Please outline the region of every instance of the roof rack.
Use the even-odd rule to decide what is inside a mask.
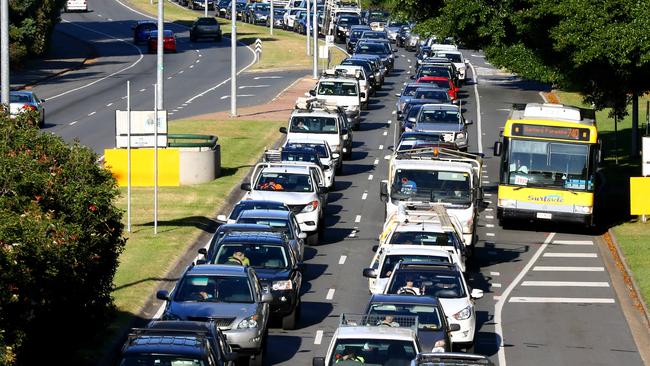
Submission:
[[[306,97],[297,98],[294,108],[301,112],[311,112],[315,110],[320,110],[328,112],[340,112],[339,108],[335,102],[324,99],[319,99],[316,97],[304,98]]]
[[[346,78],[352,79],[356,79],[360,76],[357,76],[358,72],[355,72],[355,74],[351,74],[346,71],[348,70],[332,68],[334,69],[326,69],[322,71],[321,76],[324,77]]]
[[[293,163],[307,163],[311,164],[313,162],[305,161],[300,161],[282,160],[282,153],[286,148],[281,147],[277,149],[269,149],[265,150],[263,158],[264,162],[281,163],[284,165],[296,165]],[[317,154],[315,150],[310,147],[306,146],[305,147],[298,149],[304,152],[312,152],[315,154]],[[286,151],[292,152],[291,147]]]
[[[446,352],[442,353],[436,352],[417,353],[415,360],[415,364],[429,363],[438,364],[443,364],[451,366],[488,365],[494,365],[486,356],[474,354],[464,353]]]
[[[386,320],[384,315],[353,314],[342,313],[339,318],[339,327],[371,327],[382,326],[382,322]],[[417,330],[419,325],[417,316],[394,315],[389,315],[393,317],[390,327],[408,328],[410,329]]]
[[[454,227],[446,209],[444,205],[439,203],[416,203],[410,204],[407,202],[400,202],[395,218],[398,222],[405,223],[433,223],[440,224],[443,230],[448,231],[454,230]]]

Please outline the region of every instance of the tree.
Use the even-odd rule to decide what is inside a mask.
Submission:
[[[65,364],[57,356],[65,356],[67,360],[76,348],[92,338],[95,332],[103,328],[113,313],[111,293],[114,275],[125,240],[122,235],[121,212],[113,204],[119,192],[111,173],[96,164],[97,157],[94,152],[76,143],[67,145],[61,138],[48,133],[41,133],[36,126],[37,115],[31,114],[12,119],[0,114],[0,289],[0,334],[5,344],[0,347],[9,346],[15,353],[17,365],[39,364],[38,358],[47,354],[48,364]]]
[[[419,25],[419,31],[455,37],[471,48],[483,49],[494,65],[506,68],[522,77],[581,92],[585,97],[585,101],[593,104],[596,109],[613,108],[613,113],[620,117],[625,116],[630,100],[635,107],[638,103],[638,97],[650,91],[650,2],[632,0],[439,0],[432,2],[438,5],[438,10],[422,16],[427,19]],[[399,11],[414,14],[419,12],[418,4],[426,0],[394,0],[394,5]],[[633,134],[630,147],[632,155],[638,154],[638,113],[633,113]]]

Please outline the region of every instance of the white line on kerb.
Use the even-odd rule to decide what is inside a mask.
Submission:
[[[327,293],[326,298],[326,300],[332,300],[334,296],[335,290],[335,289],[330,288]]]
[[[524,281],[521,286],[534,287],[609,287],[609,284],[607,282],[571,281]]]
[[[368,177],[368,180],[373,180],[373,178],[374,178],[372,174],[371,173]]]
[[[560,272],[603,272],[605,267],[591,267],[569,266],[537,266],[533,268],[533,271],[537,271]]]
[[[383,150],[384,146],[385,145],[379,145],[379,149],[378,147],[379,150]]]
[[[547,252],[549,253],[544,253],[543,257],[564,258],[597,258],[597,254],[595,253],[571,253],[551,252]]]
[[[316,345],[320,345],[322,341],[323,335],[323,330],[317,330],[316,333],[314,340],[314,344]]]
[[[367,192],[364,192],[362,195],[361,199],[364,200],[366,200],[368,195]]]
[[[346,255],[341,255],[338,263],[339,265],[343,265],[346,261],[347,257]]]
[[[550,242],[554,239],[555,233],[550,233],[546,238],[544,242],[535,253],[531,259],[522,270],[508,286],[504,291],[495,306],[495,313],[494,317],[495,323],[495,331],[498,336],[498,358],[499,366],[506,366],[505,347],[504,347],[502,319],[503,307],[509,295],[533,266]]]
[[[482,126],[481,111],[480,98],[478,90],[478,76],[472,63],[468,63],[472,71],[474,86],[474,90],[476,102],[477,121],[478,147],[479,154],[483,152],[482,139]],[[505,364],[500,364],[500,366],[504,366]]]
[[[383,136],[387,136],[388,132],[386,131],[384,131],[383,134]]]
[[[509,302],[514,303],[593,303],[608,304],[615,303],[615,300],[612,298],[565,298],[543,297],[512,297]]]
[[[361,215],[356,215],[355,219],[355,223],[360,223],[361,219]]]

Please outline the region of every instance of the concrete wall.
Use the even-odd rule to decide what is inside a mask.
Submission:
[[[204,183],[211,181],[220,176],[221,170],[221,163],[220,144],[214,150],[206,148],[180,148],[180,159],[179,163],[180,171],[180,185],[190,185]]]

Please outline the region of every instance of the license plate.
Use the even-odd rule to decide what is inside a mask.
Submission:
[[[540,219],[552,219],[552,214],[550,213],[544,213],[538,212],[536,215],[537,218]]]

